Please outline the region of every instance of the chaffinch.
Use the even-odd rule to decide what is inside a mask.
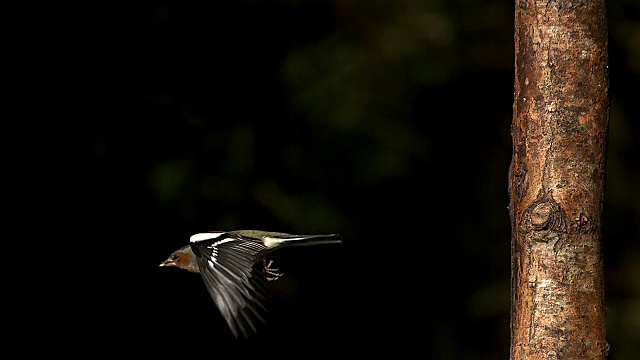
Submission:
[[[236,338],[240,332],[245,338],[256,331],[256,321],[265,322],[264,315],[266,309],[263,304],[265,297],[265,281],[277,280],[282,274],[272,267],[272,260],[268,257],[271,252],[285,246],[328,244],[338,244],[342,242],[340,234],[301,235],[253,230],[240,230],[227,232],[217,231],[196,234],[190,237],[190,244],[175,251],[159,266],[175,267],[195,273],[200,273],[209,293]]]

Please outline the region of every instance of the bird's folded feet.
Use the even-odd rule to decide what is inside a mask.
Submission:
[[[273,263],[273,259],[269,259],[268,264],[266,260],[264,260],[265,266],[265,271],[267,275],[267,280],[270,281],[274,281],[280,278],[283,274],[283,273],[278,272],[278,268],[272,267]]]

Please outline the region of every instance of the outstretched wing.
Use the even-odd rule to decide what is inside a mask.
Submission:
[[[236,338],[241,332],[245,338],[251,332],[255,333],[257,321],[265,322],[264,317],[266,309],[262,303],[265,298],[262,258],[267,249],[263,244],[259,242],[234,238],[226,238],[207,241],[192,242],[191,247],[196,256],[201,275],[208,291]]]

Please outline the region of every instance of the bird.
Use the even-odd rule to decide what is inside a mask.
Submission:
[[[184,246],[175,251],[159,265],[163,267],[173,267],[200,274],[210,295],[234,336],[246,338],[257,332],[258,322],[266,323],[264,316],[267,310],[264,304],[265,299],[265,284],[269,281],[275,281],[283,275],[277,268],[273,267],[273,260],[270,255],[274,250],[289,246],[332,244],[342,244],[341,234],[298,235],[280,232],[253,230],[236,230],[234,231],[213,231],[198,233],[191,236],[189,245]]]

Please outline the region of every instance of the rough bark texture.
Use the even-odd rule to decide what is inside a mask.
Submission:
[[[607,129],[609,118],[607,27],[604,0],[571,1],[567,0],[516,0],[515,27],[516,68],[514,102],[514,116],[512,125],[513,153],[509,176],[510,210],[512,233],[512,262],[511,359],[604,359],[609,349],[605,337],[603,281],[600,245]]]

